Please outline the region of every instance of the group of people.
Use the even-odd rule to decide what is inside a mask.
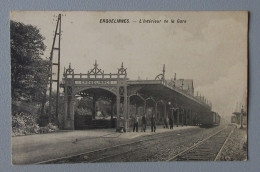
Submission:
[[[139,122],[138,117],[136,114],[133,119],[134,119],[133,132],[136,132],[134,131],[138,132],[138,128]],[[141,121],[142,123],[142,131],[145,132],[146,132],[147,119],[146,118],[145,113],[142,117]],[[154,116],[152,116],[151,119],[151,132],[155,132],[156,130],[156,120]]]
[[[174,121],[175,120],[171,117],[166,117],[165,119],[164,117],[163,124],[164,122],[163,128],[168,128],[173,129]],[[133,132],[138,132],[139,120],[138,116],[136,115],[134,115],[133,118],[134,122],[133,120]],[[141,130],[144,132],[146,132],[147,120],[146,115],[144,114],[141,119]],[[150,119],[151,121],[151,132],[155,132],[156,130],[156,119],[153,115]]]

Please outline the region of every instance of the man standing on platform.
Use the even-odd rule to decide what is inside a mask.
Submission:
[[[145,113],[142,118],[142,126],[143,132],[146,132],[146,123],[147,123],[145,115]]]
[[[156,122],[154,116],[152,114],[151,121],[151,132],[155,132],[156,130]]]
[[[173,129],[173,119],[171,115],[169,119],[170,129]]]
[[[137,114],[135,114],[134,119],[134,121],[133,132],[136,132],[134,131],[138,132],[138,118]]]
[[[164,120],[164,128],[169,128],[168,125],[169,121],[168,117],[165,117]]]

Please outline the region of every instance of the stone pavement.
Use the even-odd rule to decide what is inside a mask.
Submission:
[[[126,143],[134,139],[136,140],[143,138],[140,136],[145,136],[165,132],[169,132],[192,128],[196,128],[198,126],[190,126],[178,127],[174,126],[174,130],[165,129],[161,126],[157,126],[156,133],[152,133],[148,125],[147,132],[132,132],[132,131],[125,133],[121,133],[115,132],[115,129],[101,129],[85,130],[61,131],[56,133],[40,134],[33,135],[12,137],[12,160],[13,164],[31,164],[52,159],[60,158],[62,157],[79,154],[93,150],[104,148],[120,144]]]

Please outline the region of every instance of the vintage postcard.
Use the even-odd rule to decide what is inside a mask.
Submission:
[[[77,11],[11,11],[10,16],[11,81],[12,101],[12,164],[49,164],[72,163],[111,162],[199,161],[247,161],[247,125],[248,36],[248,11],[176,12],[108,11],[93,12]]]

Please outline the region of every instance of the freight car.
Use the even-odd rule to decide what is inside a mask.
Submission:
[[[235,116],[231,116],[231,123],[237,123],[237,117]]]
[[[210,112],[204,112],[200,113],[199,119],[199,123],[201,127],[209,127],[216,126],[220,124],[221,117],[220,116],[217,112],[212,112],[212,111]]]

